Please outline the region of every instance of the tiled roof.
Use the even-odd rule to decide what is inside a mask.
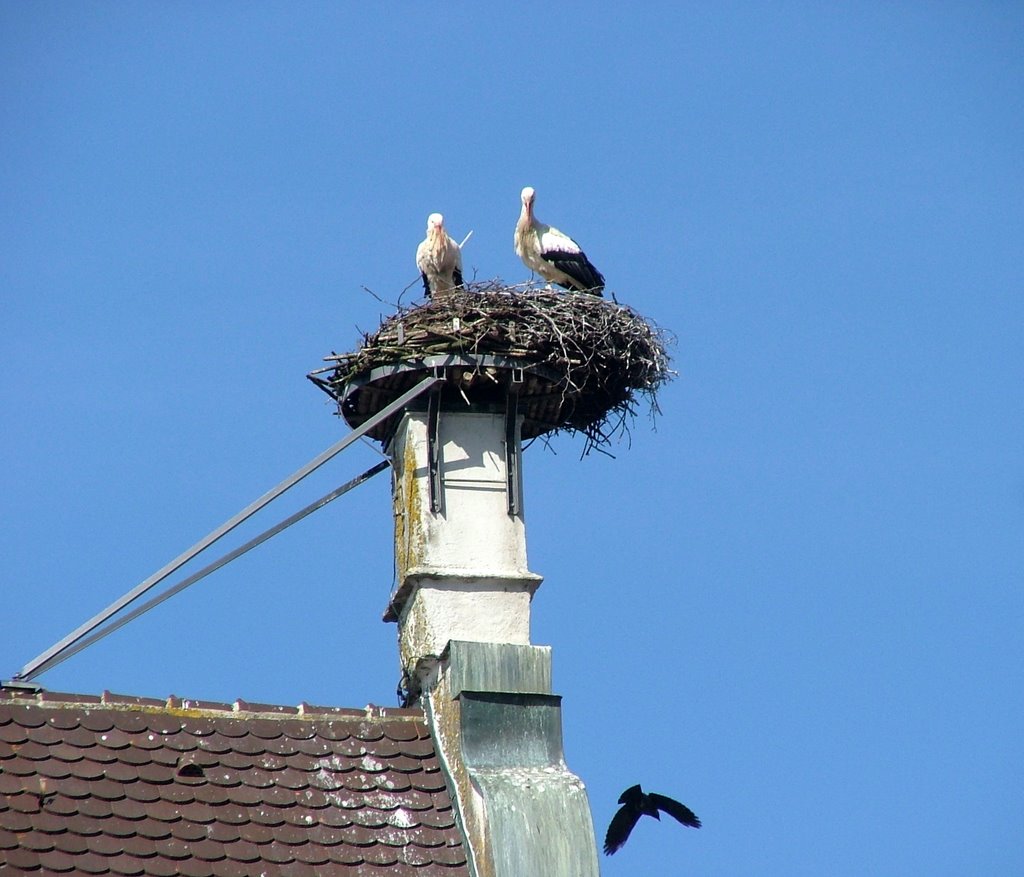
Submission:
[[[0,871],[57,873],[213,877],[223,875],[405,875],[419,877],[460,877],[467,874],[466,854],[424,715],[421,710],[368,707],[362,710],[194,702],[36,693],[0,688]]]

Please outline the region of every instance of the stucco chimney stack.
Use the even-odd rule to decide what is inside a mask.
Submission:
[[[442,653],[450,640],[458,640],[526,645],[530,642],[530,601],[542,578],[528,569],[522,502],[520,415],[468,408],[460,398],[454,408],[443,403],[444,394],[436,390],[427,411],[406,411],[388,448],[393,470],[397,587],[386,617],[398,621],[402,668],[411,675]]]

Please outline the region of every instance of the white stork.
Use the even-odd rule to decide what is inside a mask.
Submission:
[[[426,237],[419,245],[416,252],[416,263],[421,273],[425,293],[428,298],[437,293],[446,293],[463,284],[461,252],[460,247],[446,232],[442,213],[431,213],[427,221]]]
[[[521,192],[522,209],[516,228],[514,238],[515,252],[529,269],[539,274],[547,280],[568,289],[586,292],[602,296],[605,280],[575,241],[557,229],[537,220],[533,213],[535,190],[531,187],[526,187]]]

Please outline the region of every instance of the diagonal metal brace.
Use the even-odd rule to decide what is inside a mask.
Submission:
[[[347,435],[202,539],[197,543],[63,639],[28,663],[14,676],[15,680],[31,679],[56,656],[90,633],[122,609],[165,579],[194,557],[207,548],[389,417],[402,409],[412,400],[444,379],[438,375],[430,375],[403,394]]]
[[[389,467],[389,462],[384,460],[270,528],[193,574],[78,642],[70,645],[61,653],[51,658],[33,671],[32,678],[60,664],[156,607],[177,594],[291,526]]]

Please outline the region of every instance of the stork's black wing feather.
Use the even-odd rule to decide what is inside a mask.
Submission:
[[[464,281],[461,269],[462,268],[456,267],[453,270],[453,285],[457,287],[464,285]]]
[[[427,274],[425,272],[421,272],[421,276],[424,288],[425,295],[428,299],[432,296],[432,292],[428,278]]]
[[[609,824],[604,844],[604,851],[607,856],[615,852],[625,843],[641,814],[640,810],[628,804],[618,810]]]
[[[599,296],[603,296],[604,278],[582,251],[576,252],[561,250],[549,250],[541,254],[544,259],[566,274],[579,284],[580,288]],[[559,284],[567,288],[571,288],[565,284]]]
[[[655,793],[648,793],[647,797],[650,803],[662,811],[672,816],[682,824],[696,828],[702,827],[698,817],[685,805],[671,798]]]

